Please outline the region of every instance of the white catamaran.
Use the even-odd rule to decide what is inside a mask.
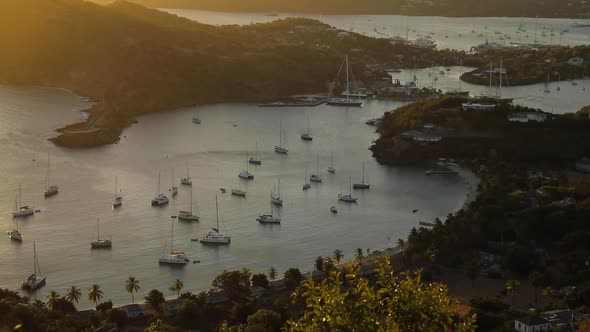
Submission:
[[[178,218],[179,220],[186,221],[199,221],[199,218],[198,207],[196,203],[196,198],[194,201],[193,196],[193,191],[191,187],[190,204],[190,211],[179,211]],[[194,214],[193,210],[193,206],[195,206],[198,214]]]
[[[269,214],[262,214],[255,220],[262,224],[280,224],[281,222],[281,218],[277,216],[274,215],[273,203],[272,205],[271,203],[271,213]]]
[[[34,291],[46,285],[46,277],[41,274],[41,272],[37,256],[36,255],[36,245],[34,242],[33,246],[33,250],[34,256],[33,255],[34,267],[34,273],[21,283],[21,288],[25,290]]]
[[[91,248],[96,249],[100,249],[111,248],[112,246],[112,241],[110,240],[104,239],[100,239],[100,222],[98,218],[97,221],[97,240],[95,241],[91,241]]]
[[[338,195],[338,199],[341,201],[349,203],[355,203],[357,202],[357,198],[356,198],[351,195],[352,191],[351,177],[349,177],[349,185],[350,187],[349,194],[345,194],[347,195],[341,193]]]
[[[21,185],[19,182],[19,189],[17,197],[15,201],[14,209],[12,214],[14,218],[30,216],[30,215],[34,215],[35,212],[34,209],[26,205],[22,205],[22,198],[21,200],[22,194]]]
[[[160,264],[183,265],[184,265],[190,261],[189,259],[183,251],[173,251],[174,222],[175,217],[172,217],[172,224],[170,246],[170,251],[168,254],[164,254],[160,256],[159,261]]]
[[[223,234],[219,232],[219,218],[220,220],[219,214],[218,199],[216,195],[216,212],[217,228],[212,228],[212,231],[207,234],[200,239],[200,242],[204,244],[212,244],[217,245],[224,244],[228,244],[231,242],[231,238],[229,235]],[[225,224],[224,227],[225,229]]]
[[[60,188],[56,185],[52,185],[51,182],[51,175],[50,158],[48,153],[48,169],[44,194],[45,197],[49,197],[58,194]]]

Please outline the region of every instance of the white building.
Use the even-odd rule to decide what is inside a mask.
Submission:
[[[496,105],[495,104],[487,103],[473,103],[469,102],[467,103],[463,103],[462,105],[462,109],[465,110],[491,110],[495,109]]]
[[[570,65],[579,66],[583,65],[584,61],[584,59],[580,57],[573,57],[568,60],[568,64]]]
[[[540,332],[549,330],[550,328],[557,327],[564,329],[566,332],[568,327],[571,328],[571,324],[573,321],[574,311],[567,309],[569,310],[558,310],[542,312],[539,315],[523,317],[515,320],[514,327],[518,332]]]
[[[519,122],[526,123],[530,121],[543,122],[547,119],[547,115],[545,113],[539,112],[518,112],[516,113],[512,113],[507,116],[508,121],[515,122]]]

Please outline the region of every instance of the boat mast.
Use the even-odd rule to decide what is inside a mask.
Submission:
[[[279,176],[278,183],[278,191],[277,194],[278,192],[278,197],[280,197],[280,178]]]
[[[490,61],[490,65],[489,82],[489,87],[491,90],[492,86],[492,81],[493,69],[493,65],[492,61]]]
[[[460,61],[460,69],[459,84],[459,92],[463,91],[462,90],[462,83],[461,79],[462,73],[462,58]]]
[[[37,264],[38,266],[36,255],[36,244],[35,242],[33,243],[34,247],[34,274],[37,275]]]
[[[118,189],[117,176],[115,178],[115,199],[118,195],[116,194],[118,193]]]
[[[48,152],[48,163],[47,180],[46,189],[47,189],[51,186],[50,173],[50,156]]]
[[[99,218],[97,218],[97,241],[100,241],[100,225]]]
[[[172,180],[172,188],[174,188],[174,169],[173,167],[171,172]]]
[[[171,255],[173,251],[173,243],[174,227],[174,218],[172,218],[172,226],[171,235],[170,250]]]
[[[319,173],[320,175],[319,170],[319,155],[318,153],[317,160],[317,167],[316,172],[319,178]]]
[[[193,214],[193,190],[191,186],[190,206],[191,217]]]
[[[500,71],[499,76],[500,74],[499,85],[499,96],[501,96],[502,85],[503,75],[503,60],[504,59],[500,58]]]
[[[348,102],[350,99],[349,79],[349,68],[348,55],[345,56],[346,68],[346,87],[347,94],[346,96]]]
[[[22,207],[21,196],[22,194],[21,189],[21,185],[19,182],[19,188],[18,201],[18,205],[16,210],[18,211]]]
[[[351,195],[352,191],[352,187],[351,176],[349,176],[349,196],[353,196]]]
[[[363,161],[362,170],[362,184],[366,183],[365,182],[365,171],[364,173],[365,169],[364,167],[364,163]]]
[[[279,137],[280,141],[279,146],[281,148],[283,147],[282,138],[283,138],[282,133],[283,135],[282,130],[282,120],[280,120],[280,130]]]
[[[218,235],[219,233],[219,217],[218,200],[218,196],[216,196],[216,214],[217,230]]]

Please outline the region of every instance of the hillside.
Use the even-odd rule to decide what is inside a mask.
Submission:
[[[505,17],[588,17],[590,13],[590,6],[584,1],[572,1],[566,5],[560,0],[499,0],[494,2],[462,0],[436,0],[432,1],[418,0],[324,0],[320,1],[308,0],[285,0],[281,1],[271,0],[132,0],[147,6],[159,8],[180,8],[237,12],[260,12],[264,13],[283,12],[297,12],[331,14],[399,14],[421,16],[451,16],[460,17],[471,16],[492,17],[496,16]],[[98,2],[107,3],[110,0],[94,0]]]
[[[338,36],[339,31],[317,21],[302,19],[288,19],[266,24],[243,26],[213,27],[123,1],[104,6],[78,0],[11,0],[0,2],[0,38],[3,42],[3,50],[0,54],[0,82],[8,84],[32,84],[65,87],[96,100],[97,104],[91,109],[88,121],[63,128],[54,142],[69,147],[85,147],[116,142],[122,130],[135,121],[137,115],[149,112],[162,111],[195,104],[234,101],[257,101],[286,96],[294,93],[325,92],[328,80],[334,79],[345,54],[351,53],[356,72],[367,72],[360,64],[390,63],[393,54],[406,54],[408,59],[424,59],[423,64],[432,63],[436,51],[425,52],[406,46],[393,47],[388,41],[351,34]]]

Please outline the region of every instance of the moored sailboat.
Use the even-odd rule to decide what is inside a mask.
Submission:
[[[280,132],[279,136],[280,140],[279,145],[274,147],[275,152],[279,153],[280,154],[288,154],[288,150],[286,147],[286,133],[283,132],[282,127],[282,121],[280,121]]]
[[[217,228],[212,228],[212,231],[208,233],[200,239],[200,242],[204,244],[212,244],[216,245],[221,244],[229,244],[231,241],[231,237],[228,235],[220,233],[219,228],[219,212],[218,199],[216,195],[216,214]],[[224,227],[225,229],[225,224]]]
[[[160,256],[159,261],[160,264],[181,265],[187,264],[190,260],[183,251],[174,251],[173,248],[174,223],[175,216],[172,219],[170,247],[170,251],[168,254],[164,254]]]
[[[329,105],[336,106],[345,106],[360,107],[362,104],[362,102],[357,102],[350,99],[351,93],[350,94],[349,72],[349,68],[348,55],[346,55],[345,58],[346,80],[346,92],[345,94],[346,98],[333,98],[329,99],[326,103]]]
[[[22,205],[22,198],[21,200],[22,194],[21,185],[19,182],[19,190],[17,195],[17,199],[15,201],[14,209],[12,215],[14,218],[30,216],[30,215],[34,215],[35,212],[34,209],[26,205]]]
[[[40,266],[38,260],[36,253],[36,245],[37,244],[33,243],[33,249],[34,273],[25,279],[21,284],[21,288],[25,290],[34,291],[46,285],[46,277],[41,274]]]
[[[270,197],[271,203],[275,205],[282,205],[283,203],[283,201],[280,194],[280,177],[278,180],[278,191],[276,192],[271,192]]]
[[[318,153],[317,162],[316,174],[312,174],[310,177],[310,181],[313,182],[321,183],[322,182],[322,178],[319,174],[319,155]]]
[[[309,118],[308,116],[308,121],[307,132],[301,134],[301,139],[305,141],[312,141],[313,139],[313,137],[310,132],[310,125]]]
[[[256,150],[255,155],[249,158],[248,162],[251,164],[257,165],[261,165],[262,163],[260,155],[258,148],[258,144],[256,141]]]
[[[257,221],[262,224],[280,224],[281,222],[281,218],[277,216],[274,215],[274,211],[272,203],[271,206],[271,213],[269,214],[263,214],[256,218],[256,222]]]
[[[341,201],[348,203],[356,203],[358,199],[352,196],[351,194],[352,192],[351,177],[349,177],[349,185],[350,187],[349,194],[344,194],[340,193],[337,198]]]
[[[111,248],[112,246],[112,241],[110,240],[104,239],[100,239],[100,222],[98,218],[97,221],[97,240],[95,241],[91,241],[91,248],[96,249],[100,249]]]
[[[48,169],[44,194],[45,197],[49,197],[58,194],[59,190],[59,188],[57,185],[51,184],[51,175],[50,158],[48,153]]]
[[[198,210],[198,208],[196,204],[196,200],[193,199],[193,191],[191,187],[190,204],[190,211],[179,211],[178,218],[179,220],[186,221],[199,221]],[[196,208],[198,214],[194,214],[193,209],[193,204]]]
[[[169,203],[169,199],[162,193],[160,193],[160,173],[158,173],[158,182],[156,195],[151,201],[151,205],[154,206],[163,206]]]
[[[12,230],[13,231],[8,232],[9,239],[15,241],[21,242],[22,240],[22,235],[19,231],[19,223],[17,218],[17,224],[16,229]]]
[[[238,176],[243,179],[248,180],[252,180],[254,179],[254,175],[253,174],[249,172],[249,161],[247,158],[246,165],[246,169],[241,171]],[[246,157],[248,158],[248,153],[246,153]]]
[[[362,182],[360,183],[356,183],[353,185],[353,189],[370,189],[370,184],[366,182],[365,175],[365,168],[364,163],[363,161],[362,172]]]
[[[192,186],[192,180],[189,173],[189,165],[187,160],[186,173],[186,177],[181,178],[181,184],[183,185]]]
[[[116,208],[121,206],[123,202],[123,201],[122,197],[118,194],[118,180],[116,176],[115,178],[115,197],[112,204],[113,208]]]

